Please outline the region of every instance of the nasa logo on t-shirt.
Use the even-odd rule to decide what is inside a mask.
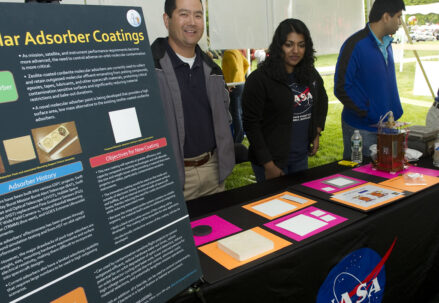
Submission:
[[[386,278],[384,266],[392,251],[396,242],[395,238],[391,246],[383,257],[373,250],[369,248],[362,248],[348,255],[338,264],[333,268],[320,288],[318,293],[316,303],[381,303],[384,293]]]
[[[295,106],[302,106],[304,103],[307,107],[308,106],[312,105],[313,96],[311,95],[310,90],[308,87],[302,92],[296,91],[295,92],[292,88],[294,95],[294,100]]]

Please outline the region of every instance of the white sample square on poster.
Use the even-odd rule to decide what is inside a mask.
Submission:
[[[316,211],[310,213],[314,216],[319,217],[320,217],[326,214],[325,212],[320,210],[316,210]]]
[[[297,207],[289,203],[287,203],[278,199],[274,199],[254,206],[252,208],[262,213],[271,217],[275,217],[286,212],[296,209]]]
[[[323,220],[327,222],[328,222],[332,221],[336,219],[334,216],[327,214],[329,215],[326,215],[322,217],[319,218]]]
[[[137,115],[135,107],[130,108],[109,112],[110,119],[114,136],[116,143],[118,143],[138,138],[142,136],[141,133]]]
[[[351,179],[339,177],[336,178],[327,180],[321,183],[325,183],[339,188],[343,188],[359,182],[357,182]]]
[[[291,218],[280,223],[275,225],[284,229],[301,236],[304,236],[328,224],[328,223],[322,221],[308,216],[301,214]]]

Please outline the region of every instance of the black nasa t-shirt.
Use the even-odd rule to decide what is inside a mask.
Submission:
[[[313,101],[313,97],[308,86],[299,85],[296,80],[293,73],[288,76],[290,90],[293,92],[293,108],[292,131],[291,144],[290,148],[289,163],[293,163],[297,161],[302,160],[307,157],[309,144],[308,137]]]

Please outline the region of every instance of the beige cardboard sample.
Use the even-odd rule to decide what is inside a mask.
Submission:
[[[37,158],[32,143],[31,136],[22,136],[24,137],[13,138],[15,139],[4,140],[3,142],[8,159],[10,165],[16,164],[22,162],[29,161]]]
[[[244,261],[273,249],[275,244],[270,240],[257,233],[252,230],[248,230],[243,232],[242,232],[218,241],[218,248],[225,252],[234,258],[240,261]]]

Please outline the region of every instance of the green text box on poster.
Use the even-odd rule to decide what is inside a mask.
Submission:
[[[17,101],[18,97],[18,95],[13,75],[11,72],[7,71],[0,71],[0,104],[3,103]]]

